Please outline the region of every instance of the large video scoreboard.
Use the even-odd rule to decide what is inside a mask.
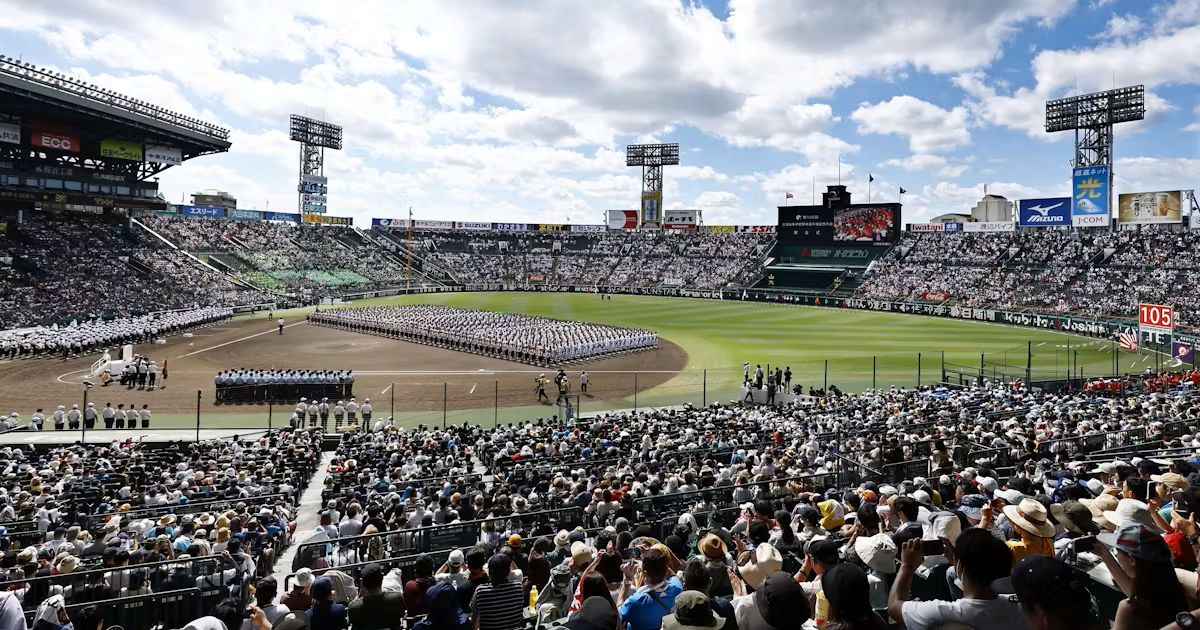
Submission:
[[[895,242],[899,236],[901,223],[901,205],[897,203],[863,204],[849,204],[850,195],[843,186],[830,186],[829,191],[823,194],[823,205],[811,206],[778,206],[777,236],[779,244],[822,245],[855,245],[888,246]]]

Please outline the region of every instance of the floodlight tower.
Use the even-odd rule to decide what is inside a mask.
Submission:
[[[301,214],[322,214],[326,213],[327,191],[327,179],[323,176],[324,149],[342,150],[342,126],[294,114],[290,118],[290,139],[301,143],[300,154],[298,196],[298,209]]]
[[[662,167],[666,165],[679,165],[679,146],[676,142],[667,144],[627,145],[627,166],[642,166],[642,186],[640,216],[640,227],[660,227],[662,214]]]
[[[1113,124],[1141,120],[1145,117],[1145,97],[1143,84],[1099,92],[1054,100],[1046,102],[1045,130],[1049,133],[1073,129],[1076,135],[1073,167],[1112,166]]]

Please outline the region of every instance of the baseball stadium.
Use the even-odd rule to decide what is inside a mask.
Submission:
[[[163,7],[143,9],[194,58],[214,56],[214,73],[176,84],[176,70],[94,61],[107,35],[86,24],[52,26],[35,6],[13,33],[46,59],[0,57],[0,630],[143,629],[565,630],[991,628],[1189,628],[1199,623],[1200,375],[1200,215],[1188,156],[1116,158],[1115,146],[1146,153],[1143,135],[1182,116],[1177,81],[1131,69],[1105,90],[1062,86],[1001,97],[979,67],[945,78],[945,62],[904,61],[964,92],[964,105],[947,108],[912,97],[926,76],[879,82],[892,98],[863,100],[800,141],[746,117],[823,118],[823,102],[765,106],[760,85],[715,117],[691,101],[627,134],[637,94],[570,96],[579,118],[562,128],[529,94],[579,89],[544,51],[515,78],[485,79],[500,59],[522,59],[520,45],[467,60],[432,53],[444,12],[412,33],[431,48],[296,45],[304,52],[214,51],[175,27],[194,23]],[[706,19],[722,24],[732,60],[757,55],[741,29],[761,15],[732,0],[725,14],[703,5],[672,7],[666,15],[701,37]],[[1068,160],[1052,185],[1012,184],[1030,165],[957,154],[974,133],[1004,148],[1037,141],[1037,169]],[[1093,10],[1153,41],[1175,31],[1142,25],[1168,16],[1194,30],[1178,0],[1130,19],[1093,2]],[[310,37],[375,28],[301,11],[291,17]],[[545,178],[496,168],[499,146],[547,163]],[[778,172],[715,173],[714,141],[748,164]],[[286,89],[264,77],[288,65],[327,90]],[[1014,125],[998,100],[1033,96],[1037,120]],[[238,75],[233,55],[280,55],[260,76]],[[1137,170],[1153,159],[1185,163],[1149,185]],[[946,180],[911,192],[893,182],[924,177],[980,182],[980,192]],[[404,158],[368,139],[406,128]],[[400,29],[389,6],[350,10]],[[906,136],[912,156],[891,160],[886,135]],[[521,33],[538,21],[510,10],[496,18]],[[514,200],[528,180],[565,188]],[[816,91],[839,103],[857,79]],[[622,133],[599,133],[598,110],[624,125]],[[1079,44],[1134,48],[1116,35]],[[358,76],[348,105],[334,82]],[[398,162],[437,164],[418,174]],[[773,201],[749,201],[758,185]]]

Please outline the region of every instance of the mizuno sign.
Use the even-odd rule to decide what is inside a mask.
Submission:
[[[1071,225],[1071,198],[1050,198],[1048,199],[1033,199],[1019,200],[1018,223],[1020,227],[1044,227],[1067,226]]]

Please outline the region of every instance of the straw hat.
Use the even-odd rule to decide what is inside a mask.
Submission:
[[[728,550],[726,545],[720,537],[714,534],[709,534],[700,541],[698,548],[702,555],[707,558],[717,560],[722,560],[727,556]]]
[[[1162,530],[1157,526],[1150,513],[1147,504],[1135,499],[1121,499],[1114,510],[1104,511],[1103,517],[1119,529],[1131,524],[1139,524],[1154,532],[1162,534]]]
[[[1033,499],[1022,499],[1018,505],[1014,506],[1010,505],[1003,508],[1004,515],[1015,525],[1026,532],[1042,538],[1053,538],[1055,534],[1055,528],[1053,524],[1049,523],[1045,506]]]
[[[748,552],[745,563],[739,566],[739,571],[747,585],[757,589],[768,575],[782,569],[782,554],[773,546],[767,542],[756,547],[752,552]]]

